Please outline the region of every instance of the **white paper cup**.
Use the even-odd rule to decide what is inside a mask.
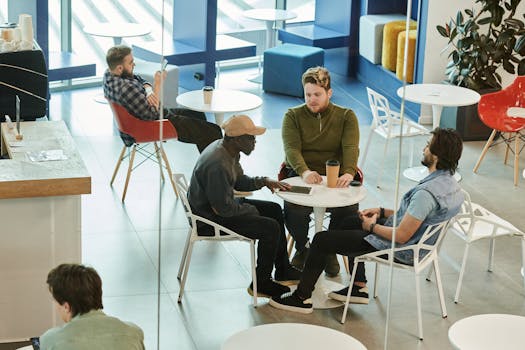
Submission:
[[[18,27],[20,28],[21,32],[21,40],[24,41],[28,41],[32,42],[33,40],[33,31],[32,16],[28,14],[20,14],[19,16],[19,20]]]

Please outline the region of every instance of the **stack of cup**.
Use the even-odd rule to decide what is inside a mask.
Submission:
[[[28,14],[19,14],[19,20],[18,27],[20,31],[21,35],[21,39],[20,48],[24,50],[32,49],[33,45],[33,31],[32,16]]]

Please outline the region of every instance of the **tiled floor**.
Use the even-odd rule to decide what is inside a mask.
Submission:
[[[148,166],[139,168],[133,175],[125,204],[120,202],[124,173],[118,177],[114,188],[109,187],[109,180],[122,144],[115,131],[109,106],[93,102],[93,96],[101,91],[97,88],[52,94],[50,115],[53,120],[62,119],[67,122],[92,176],[92,194],[82,197],[83,262],[94,266],[102,276],[105,312],[136,323],[145,331],[147,349],[156,349],[159,335],[161,349],[218,349],[227,338],[236,332],[255,325],[278,322],[295,322],[321,325],[345,332],[358,339],[369,349],[382,349],[385,345],[385,323],[387,310],[388,272],[383,270],[379,282],[379,297],[366,305],[352,305],[345,325],[338,323],[343,309],[316,310],[312,315],[301,315],[277,310],[268,306],[265,299],[259,299],[259,308],[253,308],[246,288],[250,282],[249,247],[239,243],[216,244],[198,243],[194,251],[185,293],[181,304],[177,303],[179,283],[176,277],[187,228],[181,205],[176,199],[169,183],[161,184],[158,169]],[[520,246],[518,238],[504,238],[497,242],[495,271],[491,274],[486,271],[487,242],[480,242],[472,248],[459,305],[452,303],[463,245],[456,237],[448,235],[442,248],[441,267],[449,317],[442,320],[434,282],[421,281],[425,338],[422,342],[417,339],[417,332],[414,281],[411,275],[401,272],[394,273],[388,342],[388,349],[437,349],[450,348],[446,332],[455,321],[474,314],[487,313],[508,313],[525,315],[525,295],[520,272]],[[477,175],[471,171],[484,142],[467,142],[460,165],[463,177],[462,186],[471,193],[473,199],[525,230],[524,206],[525,180],[521,179],[518,187],[512,186],[512,166],[502,166],[503,147],[499,146],[489,152]],[[274,176],[283,157],[280,127],[282,117],[287,108],[302,102],[297,98],[263,93],[258,86],[244,79],[255,72],[234,71],[222,74],[219,86],[236,88],[260,94],[264,102],[262,108],[247,113],[258,123],[268,127],[268,132],[258,138],[255,152],[249,158],[243,157],[242,161],[248,174]],[[394,203],[396,171],[396,144],[389,149],[381,190],[374,187],[384,142],[377,137],[369,152],[365,173],[368,195],[361,208],[382,204],[388,207]],[[359,117],[362,150],[368,135],[371,116],[367,106],[365,86],[346,77],[333,76],[334,102],[352,108]],[[189,177],[198,154],[195,146],[169,141],[165,146],[173,168]],[[401,194],[415,184],[401,177],[399,181]],[[280,201],[266,189],[254,194],[258,197]],[[417,158],[427,138],[418,138],[415,143]],[[347,282],[348,275],[343,273],[333,280]],[[408,165],[408,155],[401,158],[401,169]],[[368,273],[370,280],[374,269],[370,266]],[[160,317],[156,314],[160,303]]]

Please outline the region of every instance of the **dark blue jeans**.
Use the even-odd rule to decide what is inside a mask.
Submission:
[[[333,253],[349,256],[350,272],[353,268],[353,257],[378,250],[363,239],[370,233],[362,230],[361,221],[358,216],[352,216],[345,219],[338,230],[330,230],[317,233],[313,239],[297,291],[298,295],[302,298],[310,298],[314,289],[315,284],[323,271],[326,263],[326,256]],[[363,263],[359,263],[356,271],[355,282],[366,282],[365,268]]]
[[[261,215],[248,215],[229,217],[230,218],[216,216],[213,220],[243,236],[258,240],[257,247],[257,265],[256,270],[258,282],[263,281],[267,281],[271,278],[271,274],[275,264],[275,270],[284,273],[289,266],[289,262],[286,247],[286,239],[284,229],[284,223],[281,206],[274,202],[259,200],[243,199],[244,202],[255,206]]]

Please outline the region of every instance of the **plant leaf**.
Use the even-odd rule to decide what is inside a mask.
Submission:
[[[448,39],[448,34],[446,29],[442,26],[441,25],[437,25],[436,28],[440,35],[444,37],[447,37]]]
[[[525,59],[523,59],[518,65],[518,75],[525,75]]]
[[[514,45],[514,50],[520,54],[521,56],[525,55],[525,35],[522,35],[516,42],[515,47]]]
[[[490,23],[492,21],[492,17],[485,17],[480,19],[476,22],[478,23],[476,24],[483,25]]]

